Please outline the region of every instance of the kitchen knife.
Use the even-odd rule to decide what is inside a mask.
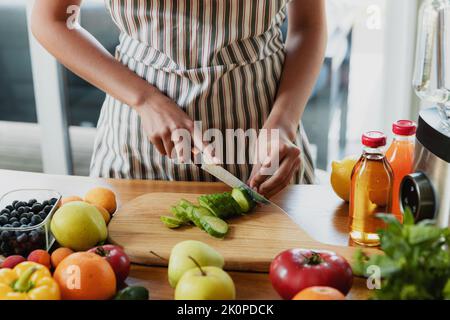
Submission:
[[[207,164],[203,163],[201,166],[201,169],[207,172],[229,186],[233,188],[242,188],[246,190],[249,195],[252,199],[254,201],[259,204],[268,205],[273,204],[269,200],[255,191],[243,182],[221,166],[213,164]]]

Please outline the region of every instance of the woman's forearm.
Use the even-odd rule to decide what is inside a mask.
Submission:
[[[292,141],[295,137],[298,126],[321,69],[323,63],[327,37],[326,32],[326,24],[324,20],[315,23],[314,26],[300,27],[296,30],[292,30],[288,33],[288,37],[286,43],[286,56],[280,83],[274,105],[271,113],[266,123],[265,127],[282,129]]]
[[[72,71],[95,86],[119,100],[133,107],[139,106],[156,94],[160,93],[158,90],[119,62],[91,35],[84,28],[69,29],[65,23],[68,16],[66,12],[67,4],[80,4],[81,0],[37,0],[33,11],[31,27],[33,34],[42,45],[63,64]],[[47,6],[53,6],[52,10]]]

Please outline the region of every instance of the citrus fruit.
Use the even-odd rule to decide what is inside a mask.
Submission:
[[[117,206],[115,194],[110,190],[105,188],[98,187],[98,188],[91,189],[85,196],[85,201],[89,203],[98,205],[104,208],[112,215],[115,211]]]
[[[358,157],[354,156],[349,156],[340,161],[332,161],[332,170],[330,182],[335,193],[343,200],[348,202],[350,198],[351,176],[354,167],[358,160]]]
[[[70,255],[60,262],[54,273],[54,278],[59,284],[61,291],[61,295],[64,300],[105,300],[110,299],[114,296],[116,289],[116,280],[114,272],[108,261],[93,253],[87,252],[79,252]]]
[[[341,292],[334,288],[328,287],[314,286],[316,287],[310,287],[303,290],[295,296],[292,300],[345,300],[345,296]]]
[[[111,219],[111,216],[109,212],[104,208],[98,205],[94,204],[93,204],[98,210],[102,215],[104,219],[106,224],[108,224]]]

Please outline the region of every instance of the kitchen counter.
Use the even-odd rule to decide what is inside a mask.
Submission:
[[[91,188],[97,186],[103,186],[111,189],[117,194],[119,205],[145,193],[156,192],[210,193],[226,191],[227,187],[221,183],[177,182],[149,181],[101,179],[70,176],[58,176],[14,171],[0,170],[0,195],[14,189],[33,188],[48,188],[57,190],[65,196],[76,195],[82,196]],[[317,240],[325,243],[337,245],[349,245],[347,230],[348,226],[348,206],[335,196],[331,189],[326,186],[290,186],[272,200],[286,211],[311,236]],[[173,299],[173,291],[167,282],[167,268],[133,265],[130,277],[127,281],[128,284],[141,285],[148,288],[152,299]],[[261,273],[231,272],[230,274],[235,282],[238,299],[279,299],[278,295],[272,288],[267,274]],[[354,286],[348,297],[350,299],[367,299],[369,295],[364,279],[355,278]]]

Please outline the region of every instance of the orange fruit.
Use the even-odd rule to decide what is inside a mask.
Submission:
[[[62,299],[67,300],[105,300],[110,299],[115,295],[116,289],[116,279],[113,269],[107,261],[94,253],[86,252],[78,252],[70,255],[60,262],[54,273],[54,278],[60,286]]]
[[[93,204],[98,210],[102,215],[104,219],[106,224],[108,224],[111,218],[111,216],[109,212],[104,208],[96,204]]]
[[[295,296],[292,300],[345,300],[345,296],[341,292],[336,289],[331,287],[326,287],[316,286],[314,287],[310,287],[303,290]]]
[[[51,262],[53,267],[56,268],[62,260],[63,260],[68,256],[75,252],[69,248],[62,247],[57,249],[51,254]]]
[[[49,269],[50,269],[51,265],[50,258],[50,254],[46,251],[41,249],[37,249],[37,250],[32,251],[27,258],[28,261],[30,261],[38,263],[42,265],[43,265]]]
[[[65,197],[61,199],[60,206],[62,206],[70,202],[79,201],[83,201],[83,199],[81,197],[77,196],[67,196],[69,197]]]
[[[112,215],[115,211],[117,206],[115,194],[110,190],[105,188],[98,187],[98,188],[91,189],[85,196],[85,201],[91,204],[99,205],[100,206],[104,208]]]

